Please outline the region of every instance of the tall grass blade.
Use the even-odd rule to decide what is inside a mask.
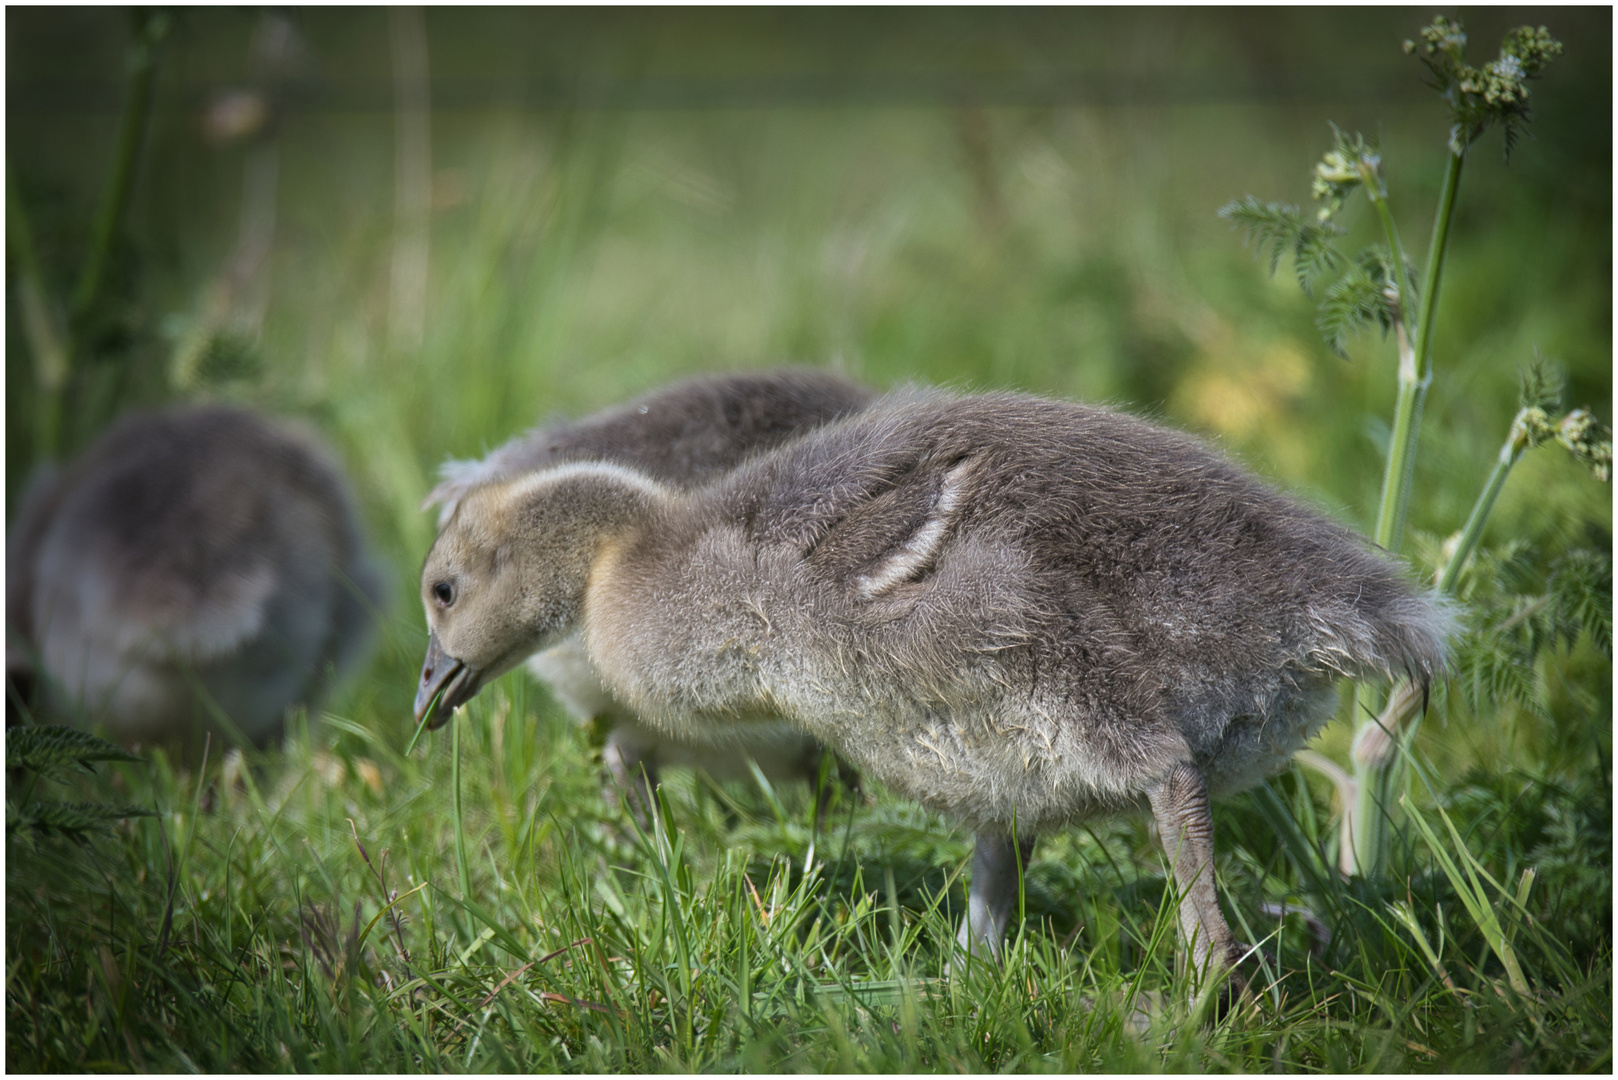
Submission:
[[[1519,964],[1516,952],[1480,879],[1489,876],[1469,850],[1449,817],[1440,806],[1435,808],[1448,829],[1461,863],[1459,868],[1423,817],[1406,797],[1401,799],[1401,804],[1428,843],[1429,848],[1489,946],[1505,966],[1511,987],[1523,998],[1529,998],[1530,988]]]
[[[462,790],[461,751],[461,724],[456,718],[452,718],[451,728],[452,764],[452,776],[451,780],[453,797],[452,816],[457,871],[463,899],[469,902],[472,895],[469,861],[467,857]]]
[[[1447,988],[1454,992],[1455,985],[1437,950],[1429,942],[1408,902],[1401,901],[1388,904],[1388,910],[1410,935],[1437,975]]]

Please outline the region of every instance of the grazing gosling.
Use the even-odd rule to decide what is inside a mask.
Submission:
[[[581,626],[584,649],[609,689],[660,730],[687,737],[779,716],[844,754],[863,770],[979,834],[962,946],[995,954],[1016,905],[1017,873],[1038,834],[1103,813],[1150,810],[1182,896],[1178,919],[1198,968],[1224,969],[1242,955],[1215,899],[1210,795],[1238,789],[1280,769],[1331,714],[1336,676],[1435,678],[1444,665],[1444,613],[1359,537],[1268,488],[1191,438],[1108,410],[1005,394],[959,397],[938,393],[889,400],[748,463],[705,490],[682,494],[620,465],[570,464],[468,492],[427,558],[421,582],[431,632],[416,712],[437,724],[495,675]]]
[[[423,509],[441,506],[439,528],[443,528],[468,492],[479,486],[570,461],[605,461],[627,465],[668,486],[692,490],[723,476],[749,457],[777,447],[809,430],[858,412],[876,396],[871,391],[829,371],[790,369],[705,376],[686,380],[576,422],[556,422],[540,426],[506,443],[480,461],[451,461],[441,468],[442,480],[424,500]],[[667,736],[641,722],[634,711],[603,688],[576,635],[532,656],[527,666],[579,720],[600,723],[608,730],[603,756],[614,787],[629,794],[631,808],[643,824],[649,821],[650,795],[664,766],[699,767],[716,779],[747,778],[750,759],[771,779],[816,781],[823,752],[821,744],[787,724],[752,729],[720,746]]]
[[[265,743],[278,734],[288,706],[318,701],[334,677],[353,668],[369,648],[376,610],[385,602],[385,581],[366,549],[355,508],[337,465],[311,434],[235,408],[199,407],[130,415],[114,425],[65,470],[35,478],[10,532],[7,547],[7,677],[19,683],[40,682],[48,705],[104,727],[124,743],[158,743],[195,751],[207,734]]]

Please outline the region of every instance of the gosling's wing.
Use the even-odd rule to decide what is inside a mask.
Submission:
[[[846,518],[878,498],[898,499],[906,508],[892,507],[888,518],[909,512],[915,499],[889,495],[898,489],[925,486],[926,476],[917,476],[929,445],[906,410],[885,399],[856,417],[805,436],[801,441],[742,469],[714,495],[728,517],[746,519],[750,534],[760,542],[795,547],[808,556],[840,531],[847,531]],[[874,512],[867,509],[863,519],[870,523]]]
[[[974,464],[970,457],[954,461],[922,460],[917,467],[894,478],[890,486],[848,506],[846,514],[826,531],[808,554],[808,562],[820,574],[840,583],[857,602],[877,600],[924,579],[936,567],[946,548],[956,541],[964,505],[972,488]]]
[[[762,542],[797,548],[815,578],[838,583],[856,602],[874,600],[926,577],[955,538],[976,486],[981,448],[950,433],[945,396],[906,391],[866,414],[808,437],[787,451],[764,462],[733,487],[740,493],[753,486],[765,489],[750,517],[753,535]]]

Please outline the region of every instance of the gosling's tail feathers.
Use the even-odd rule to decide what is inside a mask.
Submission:
[[[1434,591],[1404,596],[1389,606],[1378,628],[1380,653],[1386,658],[1383,670],[1390,674],[1401,674],[1425,686],[1446,674],[1449,659],[1448,640],[1454,630],[1455,616],[1453,608]]]
[[[1383,677],[1391,680],[1406,679],[1425,688],[1446,674],[1448,663],[1448,640],[1454,625],[1453,607],[1432,591],[1415,592],[1406,587],[1369,601],[1363,593],[1349,609],[1333,618],[1334,626],[1321,637],[1325,645],[1316,652],[1317,661],[1350,677]]]

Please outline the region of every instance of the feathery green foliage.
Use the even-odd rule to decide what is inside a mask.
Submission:
[[[1587,638],[1590,647],[1611,656],[1611,561],[1606,552],[1573,548],[1546,565],[1529,544],[1520,541],[1479,553],[1460,595],[1467,603],[1465,628],[1455,641],[1456,675],[1453,685],[1473,711],[1482,713],[1506,703],[1517,704],[1549,719],[1555,686],[1546,684],[1541,657],[1548,652],[1567,653]]]
[[[1393,325],[1394,315],[1389,302],[1386,252],[1370,247],[1348,265],[1341,277],[1326,290],[1320,301],[1316,323],[1324,340],[1333,353],[1347,360],[1347,339],[1361,328],[1373,324],[1380,326],[1385,334]]]
[[[40,780],[60,780],[78,770],[93,773],[97,762],[141,762],[143,758],[103,739],[77,729],[53,725],[12,727],[5,735],[6,768],[13,778],[7,788],[6,825],[8,845],[14,840],[31,847],[36,837],[61,837],[83,844],[92,833],[105,831],[113,821],[155,814],[151,809],[122,802],[58,801],[32,797]]]
[[[1316,325],[1331,352],[1347,360],[1347,340],[1359,330],[1374,324],[1386,335],[1400,318],[1401,295],[1409,297],[1402,303],[1413,306],[1414,289],[1402,289],[1400,283],[1413,280],[1414,267],[1404,266],[1402,279],[1394,273],[1392,257],[1386,248],[1373,245],[1346,259],[1333,244],[1348,231],[1334,220],[1348,194],[1370,175],[1381,185],[1380,156],[1357,134],[1351,139],[1333,124],[1335,146],[1316,167],[1311,195],[1323,203],[1314,220],[1306,220],[1298,208],[1289,204],[1263,202],[1251,195],[1220,208],[1219,216],[1243,228],[1254,247],[1269,254],[1269,273],[1274,274],[1283,255],[1291,255],[1300,290],[1314,299],[1313,283],[1319,278],[1334,279],[1319,299]]]
[[[57,835],[81,841],[91,833],[107,829],[112,822],[133,817],[154,816],[154,810],[124,803],[62,802],[37,801],[17,808],[8,807],[7,831]]]
[[[6,768],[11,769],[24,769],[44,775],[52,775],[76,765],[88,771],[94,771],[92,763],[112,761],[134,762],[142,760],[140,756],[104,739],[79,729],[57,725],[32,725],[8,729],[5,738]]]
[[[1332,246],[1332,240],[1345,231],[1330,221],[1305,221],[1297,207],[1287,204],[1261,202],[1252,196],[1220,208],[1218,215],[1244,228],[1251,243],[1262,252],[1267,250],[1271,275],[1275,273],[1284,254],[1292,256],[1299,286],[1308,295],[1312,295],[1312,281],[1341,268],[1344,261]]]

